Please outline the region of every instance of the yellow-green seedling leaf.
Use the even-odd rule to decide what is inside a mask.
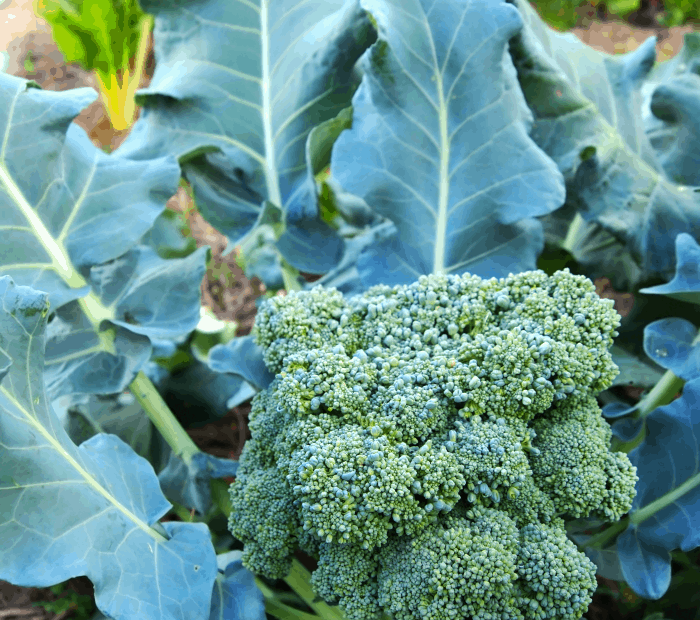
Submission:
[[[143,12],[137,0],[36,0],[35,11],[51,24],[54,40],[67,61],[81,64],[84,68],[95,71],[100,87],[100,91],[114,129],[124,130],[132,124],[136,112],[135,95],[144,66],[152,18]]]

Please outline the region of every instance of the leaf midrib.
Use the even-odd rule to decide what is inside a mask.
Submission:
[[[78,288],[86,285],[85,280],[72,267],[66,250],[51,234],[26,199],[21,190],[13,180],[3,161],[0,165],[0,181],[13,201],[27,221],[32,232],[44,248],[49,256],[54,270],[67,282],[72,286]]]
[[[51,266],[70,288],[78,289],[87,286],[87,282],[73,266],[63,241],[67,235],[69,223],[64,227],[60,240],[55,239],[27,200],[22,191],[12,177],[5,164],[7,147],[13,115],[19,95],[23,91],[19,91],[17,95],[13,100],[7,115],[8,120],[0,151],[0,183],[5,189],[22,214],[29,225],[29,229],[38,240],[47,253],[51,261]],[[84,312],[94,326],[99,336],[99,325],[102,321],[115,318],[113,310],[106,308],[92,290],[88,295],[78,300]],[[69,218],[69,222],[74,218],[85,195],[86,187],[80,197],[79,202],[74,205]],[[105,350],[112,351],[111,342],[100,336],[105,346]],[[91,174],[91,179],[94,172],[94,165]]]
[[[261,79],[262,99],[262,115],[265,151],[265,169],[268,198],[272,203],[282,208],[282,202],[275,157],[274,139],[271,114],[270,79],[270,65],[268,0],[261,0],[260,9],[262,73]]]
[[[4,386],[0,386],[0,391],[16,409],[21,412],[26,422],[40,434],[58,454],[62,456],[78,473],[93,490],[101,495],[134,524],[158,542],[166,542],[166,539],[153,529],[114,497],[69,454],[65,451],[57,439],[49,434],[43,425],[39,424],[37,417],[28,411]],[[17,485],[12,488],[22,488],[23,485]]]

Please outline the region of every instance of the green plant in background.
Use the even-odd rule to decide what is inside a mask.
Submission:
[[[77,620],[87,620],[95,610],[95,604],[92,596],[79,594],[73,590],[68,590],[63,597],[61,595],[66,589],[65,583],[61,583],[49,588],[54,595],[61,597],[54,601],[42,601],[34,603],[33,606],[38,607],[42,607],[48,612],[54,614],[62,614],[69,611],[73,613],[71,617]]]
[[[133,122],[136,110],[135,95],[143,70],[148,47],[148,38],[153,22],[152,17],[143,12],[137,0],[36,0],[35,12],[48,21],[57,45],[67,61],[78,63],[88,70],[94,70],[100,86],[100,92],[112,124],[117,131],[127,129]]]
[[[567,30],[573,27],[576,23],[578,16],[576,10],[579,6],[584,4],[584,2],[571,2],[568,0],[542,0],[532,3],[541,17],[551,26],[561,30]]]
[[[664,11],[661,15],[659,20],[663,25],[668,27],[680,25],[685,23],[689,20],[696,20],[700,19],[700,6],[696,0],[665,0],[664,5]]]
[[[632,12],[642,8],[642,0],[609,0],[605,2],[598,0],[533,0],[531,3],[543,19],[551,26],[560,30],[567,30],[572,28],[576,25],[578,18],[578,9],[587,5],[595,8],[601,5],[605,7],[607,13],[618,18],[625,18]],[[700,4],[695,0],[664,0],[663,9],[657,16],[658,25],[669,27],[681,25],[690,20],[700,19]]]
[[[33,73],[35,70],[35,66],[33,60],[33,55],[31,51],[31,49],[24,60],[24,68],[27,73]]]

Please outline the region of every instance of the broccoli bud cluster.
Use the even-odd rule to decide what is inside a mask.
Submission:
[[[254,398],[250,418],[251,440],[247,441],[231,494],[230,531],[244,543],[244,565],[257,574],[279,579],[289,570],[294,551],[299,548],[319,560],[311,581],[320,597],[343,608],[349,620],[373,620],[388,612],[396,620],[578,619],[584,614],[596,586],[594,565],[567,539],[562,518],[597,517],[615,521],[630,509],[635,494],[636,472],[625,454],[609,452],[611,430],[602,417],[594,395],[610,386],[618,371],[608,351],[620,322],[610,300],[599,299],[591,282],[564,269],[550,277],[539,270],[485,280],[473,275],[425,275],[409,286],[377,286],[349,300],[336,290],[320,287],[266,300],[259,309],[253,333],[276,379]]]

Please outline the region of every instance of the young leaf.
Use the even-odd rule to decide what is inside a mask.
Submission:
[[[259,390],[267,388],[274,378],[274,374],[270,373],[263,360],[262,350],[253,340],[252,335],[236,338],[224,345],[217,345],[210,350],[208,363],[213,372],[235,374]]]
[[[649,357],[662,367],[672,371],[675,375],[687,381],[700,377],[700,343],[698,339],[698,328],[687,320],[676,318],[669,318],[656,321],[647,326],[644,331],[644,350]]]
[[[202,515],[206,515],[211,505],[210,479],[217,479],[235,476],[238,468],[238,462],[227,459],[218,458],[206,453],[200,452],[193,456],[189,463],[185,463],[183,459],[172,453],[166,466],[158,475],[161,487],[166,496],[174,502],[189,507],[193,507]]]
[[[165,537],[151,526],[171,508],[161,492],[152,466],[115,435],[99,434],[77,447],[69,438],[49,404],[43,385],[43,354],[48,296],[27,287],[16,286],[8,276],[0,279],[0,328],[4,377],[0,386],[0,461],[0,545],[3,549],[0,578],[21,586],[45,587],[84,574],[94,583],[96,604],[108,616],[115,619],[148,620],[154,617],[177,620],[208,616],[216,570],[216,557],[206,525],[172,522],[164,524]]]
[[[242,551],[234,550],[217,556],[217,562],[219,569],[213,595],[210,616],[210,620],[225,618],[229,620],[265,620],[266,616],[263,595],[256,585],[254,575],[242,566]]]
[[[648,94],[649,104],[645,111],[644,119],[647,135],[668,178],[678,183],[694,186],[700,185],[700,169],[697,164],[700,159],[700,111],[697,106],[700,99],[700,32],[689,32],[684,35],[684,44],[677,54],[670,60],[659,65],[650,76],[650,84],[643,91]]]
[[[85,69],[95,70],[103,100],[114,128],[121,131],[128,128],[133,122],[136,110],[135,96],[145,63],[152,18],[142,12],[137,0],[36,0],[36,12],[50,23],[54,40],[68,63],[80,63]]]
[[[103,307],[111,309],[112,313],[105,325],[111,326],[115,337],[111,341],[91,323],[77,301],[59,308],[47,331],[47,380],[52,397],[70,393],[114,393],[126,388],[135,374],[147,360],[151,351],[150,339],[175,339],[190,332],[198,322],[200,302],[199,284],[204,274],[207,249],[201,248],[186,258],[166,260],[160,259],[153,250],[147,247],[136,247],[117,259],[91,269],[89,282],[94,297]]]
[[[196,240],[191,236],[186,236],[183,232],[185,225],[185,215],[171,210],[165,210],[156,220],[153,226],[141,240],[142,244],[150,246],[163,258],[170,258],[183,257],[192,253],[196,248]]]
[[[363,81],[353,99],[353,126],[341,134],[333,148],[330,172],[345,190],[362,198],[374,211],[392,221],[398,234],[371,249],[360,266],[365,284],[409,282],[422,274],[475,272],[481,275],[501,275],[533,267],[543,244],[540,226],[531,218],[551,212],[563,204],[565,187],[555,164],[527,137],[531,117],[520,92],[508,52],[508,42],[523,25],[516,9],[504,2],[442,2],[363,0],[362,4],[378,22],[379,39],[362,58]]]
[[[78,398],[53,400],[52,406],[59,420],[73,442],[78,445],[100,433],[108,433],[116,435],[131,447],[136,453],[149,461],[157,472],[165,465],[166,459],[162,455],[167,445],[155,430],[153,425],[131,393],[125,392],[120,394],[107,396],[85,395]],[[64,401],[68,401],[67,406],[62,406]]]
[[[639,289],[642,294],[665,295],[671,298],[700,305],[700,246],[691,235],[682,233],[677,236],[675,240],[676,269],[674,278],[666,284]]]

